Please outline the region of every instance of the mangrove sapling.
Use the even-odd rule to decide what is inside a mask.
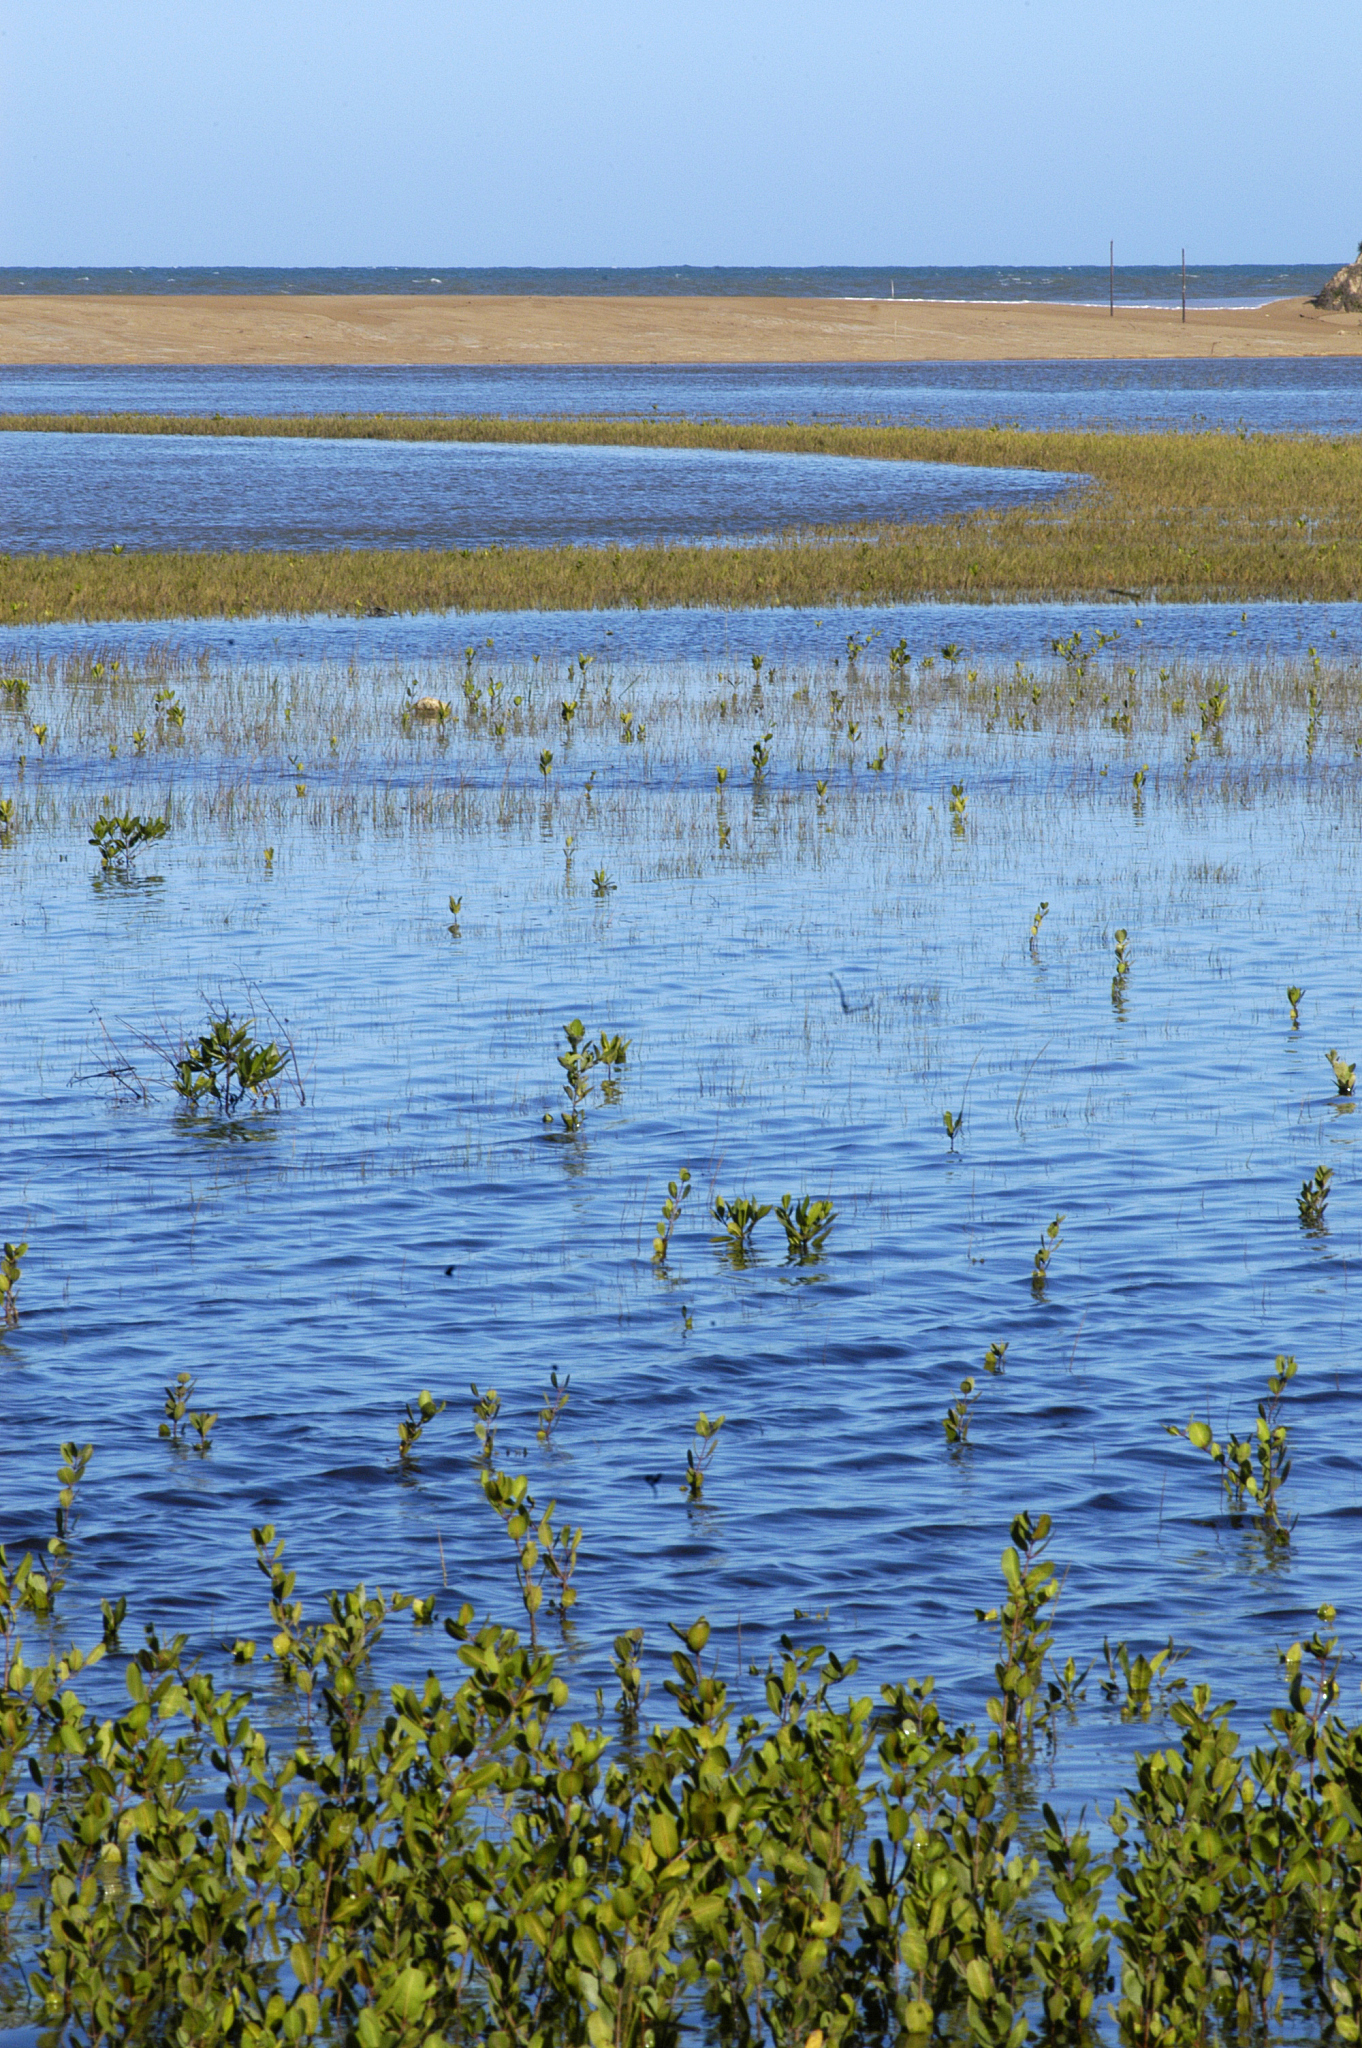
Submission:
[[[475,1383],[469,1383],[473,1399],[474,1432],[478,1443],[478,1463],[490,1468],[495,1461],[497,1424],[502,1402],[496,1389],[492,1388],[481,1394]]]
[[[1113,1988],[1109,1968],[1109,1921],[1102,1909],[1104,1892],[1114,1865],[1095,1859],[1088,1835],[1081,1828],[1072,1834],[1048,1803],[1041,1804],[1045,1826],[1039,1840],[1049,1867],[1049,1883],[1064,1918],[1047,1917],[1036,1931],[1031,1960],[1039,1984],[1045,2024],[1041,2039],[1048,2043],[1078,2043],[1092,2040],[1091,2018],[1096,1996]]]
[[[1321,1164],[1316,1169],[1312,1177],[1303,1182],[1297,1199],[1300,1223],[1305,1229],[1321,1235],[1327,1230],[1325,1215],[1333,1173],[1333,1169]]]
[[[228,1010],[210,1017],[210,1028],[184,1047],[174,1063],[174,1089],[193,1109],[204,1105],[210,1097],[222,1115],[232,1119],[248,1101],[254,1109],[279,1108],[280,1094],[276,1083],[287,1067],[288,1055],[272,1040],[265,1044],[252,1036],[254,1018],[237,1024]]]
[[[415,1406],[410,1402],[405,1403],[404,1416],[397,1426],[399,1463],[404,1470],[408,1467],[425,1428],[445,1410],[448,1404],[445,1400],[436,1401],[426,1389],[418,1393]]]
[[[953,1447],[965,1446],[968,1441],[973,1410],[981,1396],[973,1377],[966,1377],[960,1383],[960,1395],[948,1410],[942,1422],[947,1444]]]
[[[1044,1297],[1047,1283],[1050,1261],[1063,1240],[1060,1234],[1060,1227],[1065,1218],[1063,1211],[1055,1216],[1051,1223],[1042,1233],[1039,1245],[1033,1259],[1031,1286],[1034,1297],[1038,1300]]]
[[[1231,1432],[1224,1446],[1216,1439],[1210,1424],[1191,1419],[1186,1429],[1166,1424],[1167,1433],[1206,1453],[1220,1472],[1222,1487],[1231,1515],[1243,1514],[1251,1502],[1267,1543],[1278,1547],[1288,1545],[1293,1524],[1282,1515],[1280,1496],[1290,1472],[1289,1426],[1280,1419],[1284,1391],[1298,1372],[1295,1357],[1278,1353],[1274,1372],[1269,1376],[1267,1397],[1259,1402],[1253,1435],[1240,1439]]]
[[[197,1440],[194,1446],[196,1453],[201,1457],[207,1457],[210,1451],[212,1434],[219,1417],[218,1412],[198,1411],[190,1411],[187,1420]]]
[[[1050,1702],[1040,1694],[1052,1638],[1053,1609],[1060,1592],[1052,1563],[1044,1556],[1052,1531],[1051,1517],[1045,1513],[1034,1519],[1024,1511],[1010,1525],[1010,1545],[1003,1551],[1001,1565],[1006,1591],[1002,1604],[990,1610],[976,1610],[977,1621],[998,1625],[999,1651],[995,1671],[999,1692],[987,1701],[987,1711],[998,1732],[995,1739],[1005,1751],[1032,1746],[1037,1723],[1047,1719]]]
[[[592,1070],[601,1060],[601,1049],[595,1042],[587,1042],[585,1028],[580,1019],[573,1019],[562,1028],[568,1042],[568,1051],[557,1056],[558,1064],[564,1069],[565,1077],[562,1091],[568,1098],[569,1108],[560,1115],[565,1132],[574,1135],[581,1131],[585,1118],[585,1106],[594,1086],[590,1076]],[[553,1123],[552,1112],[545,1114],[544,1122]]]
[[[687,1450],[685,1476],[681,1483],[681,1489],[693,1505],[703,1500],[705,1480],[717,1448],[719,1436],[726,1418],[722,1413],[711,1420],[702,1410],[697,1419],[694,1445]]]
[[[777,1206],[776,1215],[786,1235],[788,1259],[806,1261],[820,1257],[837,1213],[829,1200],[804,1197],[794,1206],[788,1192]]]
[[[99,852],[103,870],[125,872],[130,869],[139,850],[144,846],[164,837],[168,829],[168,820],[165,816],[143,818],[132,813],[102,815],[96,820],[88,842]]]
[[[657,1266],[665,1265],[673,1232],[681,1214],[683,1204],[692,1192],[689,1168],[682,1168],[677,1178],[669,1182],[667,1195],[662,1206],[661,1218],[653,1241],[652,1260]]]
[[[752,1250],[752,1236],[757,1224],[771,1213],[771,1205],[758,1203],[748,1198],[740,1197],[727,1201],[718,1197],[711,1203],[711,1215],[722,1227],[724,1235],[723,1241],[735,1257],[744,1257]]]
[[[543,1396],[537,1418],[536,1441],[543,1447],[550,1447],[557,1426],[570,1398],[570,1374],[560,1383],[556,1370],[551,1370],[550,1383]]]
[[[17,1293],[22,1274],[22,1263],[28,1249],[28,1242],[3,1241],[3,1252],[0,1256],[0,1298],[3,1302],[3,1321],[6,1328],[17,1328],[19,1323]]]
[[[1286,993],[1291,1015],[1292,1029],[1298,1029],[1300,1024],[1299,1007],[1304,997],[1305,992],[1303,988],[1295,986],[1288,986]]]
[[[107,1651],[117,1651],[119,1647],[119,1632],[127,1613],[127,1596],[119,1595],[114,1602],[101,1598],[102,1630],[103,1647]]]
[[[1165,1710],[1171,1702],[1172,1695],[1185,1689],[1185,1679],[1172,1675],[1173,1667],[1188,1655],[1187,1650],[1176,1648],[1171,1635],[1166,1646],[1147,1659],[1141,1652],[1132,1656],[1124,1640],[1113,1647],[1104,1637],[1103,1652],[1108,1676],[1100,1683],[1103,1696],[1113,1704],[1120,1701],[1120,1719],[1125,1722],[1148,1719],[1155,1709]]]
[[[517,1584],[529,1624],[531,1648],[537,1647],[537,1617],[544,1603],[546,1580],[551,1588],[550,1602],[562,1621],[578,1596],[571,1582],[575,1570],[582,1530],[552,1524],[556,1502],[551,1501],[541,1517],[523,1474],[514,1478],[486,1467],[478,1475],[486,1499],[501,1518],[514,1549]]]
[[[643,1681],[640,1656],[644,1639],[644,1628],[637,1626],[615,1637],[611,1661],[619,1686],[616,1709],[623,1731],[630,1736],[636,1731],[640,1710],[648,1691]]]
[[[773,731],[768,730],[754,743],[751,752],[752,776],[754,785],[762,783],[771,759],[771,745],[774,735]]]
[[[1333,1073],[1339,1096],[1352,1097],[1355,1087],[1355,1064],[1345,1063],[1335,1049],[1329,1049],[1326,1055]]]

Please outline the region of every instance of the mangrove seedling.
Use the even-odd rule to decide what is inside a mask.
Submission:
[[[3,1321],[6,1328],[16,1328],[19,1323],[17,1292],[21,1279],[22,1261],[28,1249],[27,1241],[18,1242],[4,1241],[3,1253],[0,1257],[0,1299],[3,1303]]]
[[[960,1396],[951,1406],[943,1419],[943,1427],[947,1443],[953,1447],[964,1446],[968,1441],[972,1412],[980,1396],[973,1377],[966,1377],[960,1383]]]
[[[605,1100],[613,1104],[619,1101],[618,1071],[626,1064],[628,1051],[631,1041],[618,1034],[611,1035],[603,1032],[599,1040],[600,1062],[605,1069],[605,1076],[602,1086],[602,1094]]]
[[[1355,1064],[1345,1063],[1335,1049],[1329,1049],[1326,1055],[1333,1073],[1339,1096],[1352,1097],[1355,1086]]]
[[[165,1388],[163,1410],[165,1418],[158,1426],[158,1437],[176,1443],[181,1442],[184,1432],[183,1426],[188,1415],[196,1384],[192,1375],[182,1371]]]
[[[278,1109],[279,1091],[275,1084],[286,1065],[287,1056],[273,1040],[265,1044],[252,1037],[253,1018],[236,1025],[229,1011],[211,1019],[209,1030],[183,1049],[173,1064],[175,1091],[192,1107],[199,1107],[210,1097],[224,1116],[234,1117],[247,1100],[257,1109],[269,1104]]]
[[[560,1383],[556,1370],[551,1370],[550,1383],[543,1396],[537,1419],[536,1441],[545,1448],[551,1444],[554,1432],[570,1397],[570,1374]]]
[[[1208,1456],[1220,1472],[1222,1487],[1231,1515],[1242,1514],[1251,1502],[1268,1542],[1276,1547],[1288,1544],[1292,1525],[1282,1515],[1279,1497],[1292,1468],[1288,1452],[1289,1426],[1279,1418],[1285,1389],[1298,1372],[1295,1356],[1277,1354],[1274,1372],[1269,1376],[1267,1397],[1259,1402],[1253,1434],[1241,1439],[1232,1433],[1224,1446],[1216,1439],[1209,1423],[1191,1419],[1185,1429],[1166,1424],[1168,1435],[1185,1440]]]
[[[207,1457],[211,1448],[211,1437],[219,1417],[217,1412],[197,1411],[190,1411],[187,1420],[197,1440],[194,1446],[196,1453],[201,1457]]]
[[[1148,771],[1148,764],[1144,764],[1132,774],[1132,786],[1135,803],[1137,807],[1142,803],[1144,787]]]
[[[882,744],[877,753],[867,761],[868,768],[875,772],[883,772],[887,757],[887,744]]]
[[[1286,993],[1291,1015],[1292,1029],[1298,1029],[1300,1021],[1299,1014],[1299,1006],[1304,996],[1305,992],[1303,988],[1295,986],[1288,986]]]
[[[142,817],[128,813],[121,815],[102,815],[96,820],[88,842],[99,852],[103,870],[128,870],[141,847],[163,837],[168,829],[167,817]]]
[[[792,1207],[792,1197],[787,1192],[775,1210],[786,1236],[788,1258],[809,1261],[820,1256],[837,1213],[829,1200],[804,1198]]]
[[[445,1410],[448,1402],[435,1400],[427,1390],[420,1390],[414,1406],[410,1401],[405,1404],[404,1417],[397,1425],[399,1460],[403,1468],[407,1467],[425,1428]]]
[[[481,1394],[475,1383],[469,1383],[473,1399],[472,1410],[475,1436],[478,1443],[478,1463],[489,1467],[495,1462],[497,1425],[501,1407],[500,1395],[493,1387]]]
[[[1123,982],[1129,974],[1130,964],[1127,928],[1121,927],[1114,932],[1115,958],[1115,977],[1117,981]]]
[[[719,1436],[725,1421],[723,1413],[711,1419],[701,1410],[695,1428],[695,1444],[687,1450],[686,1472],[681,1488],[690,1503],[699,1503],[703,1498],[705,1479],[717,1448]]]
[[[669,1182],[667,1195],[662,1206],[661,1218],[653,1241],[652,1260],[656,1264],[665,1266],[672,1234],[681,1214],[683,1204],[691,1192],[691,1176],[688,1168],[682,1168],[677,1178]]]
[[[984,1358],[984,1369],[992,1375],[1003,1375],[1005,1368],[1005,1356],[1010,1344],[1006,1340],[1000,1343],[996,1342],[990,1344]]]
[[[1321,1164],[1316,1169],[1313,1176],[1303,1182],[1298,1197],[1298,1211],[1301,1224],[1308,1231],[1321,1234],[1326,1230],[1325,1213],[1334,1169]]]
[[[999,1655],[994,1669],[1000,1691],[987,1701],[987,1713],[998,1729],[996,1740],[1005,1752],[1033,1742],[1036,1723],[1045,1719],[1050,1708],[1041,1695],[1044,1668],[1052,1638],[1053,1605],[1060,1595],[1053,1564],[1043,1556],[1051,1536],[1051,1518],[1044,1513],[1035,1519],[1023,1512],[1010,1525],[1010,1546],[1003,1551],[1001,1562],[1006,1594],[999,1607],[976,1611],[977,1621],[999,1626]]]
[[[12,836],[15,819],[15,803],[11,797],[0,798],[0,844],[8,844]]]
[[[951,797],[949,807],[953,829],[958,832],[963,831],[966,817],[967,801],[965,786],[961,783],[952,783],[951,788]]]
[[[945,1109],[942,1113],[942,1119],[949,1141],[949,1148],[953,1153],[956,1139],[963,1127],[964,1106],[958,1114]]]
[[[716,784],[718,788],[722,789],[728,778],[729,771],[727,767],[721,765],[716,767]]]
[[[758,1222],[771,1213],[771,1205],[758,1203],[745,1197],[739,1197],[729,1201],[717,1198],[711,1203],[711,1215],[722,1226],[729,1248],[736,1254],[745,1254],[751,1250],[752,1234]]]
[[[1034,951],[1041,927],[1049,907],[1048,901],[1041,901],[1038,906],[1033,916],[1030,929],[1030,944]]]
[[[1042,1233],[1039,1245],[1034,1256],[1031,1280],[1033,1296],[1038,1300],[1044,1296],[1051,1259],[1063,1241],[1060,1235],[1060,1226],[1065,1218],[1062,1211]]]
[[[553,755],[551,750],[545,749],[540,752],[538,765],[542,776],[547,779],[553,765]]]
[[[597,898],[607,897],[618,886],[610,880],[606,871],[602,868],[595,871],[593,875],[593,892]]]
[[[640,1655],[644,1639],[644,1628],[637,1626],[615,1637],[611,1662],[620,1688],[617,1704],[617,1713],[627,1733],[636,1729],[640,1709],[647,1692],[643,1684]]]
[[[766,731],[753,745],[751,753],[752,771],[754,783],[760,783],[764,778],[771,757],[770,744],[774,736],[772,731]]]

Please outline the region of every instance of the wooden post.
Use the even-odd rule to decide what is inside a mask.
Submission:
[[[1114,238],[1110,244],[1109,252],[1110,270],[1110,317],[1114,318]]]
[[[1185,324],[1186,318],[1186,269],[1185,246],[1182,251],[1182,298],[1181,315],[1182,323]]]

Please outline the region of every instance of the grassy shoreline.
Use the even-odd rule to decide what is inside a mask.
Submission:
[[[737,424],[719,421],[451,418],[356,415],[226,418],[116,415],[0,416],[4,430],[621,445],[810,453],[1065,471],[1089,479],[1087,486],[1043,506],[742,547],[667,546],[406,550],[113,552],[0,557],[0,622],[414,611],[786,606],[948,600],[975,602],[1098,599],[1128,595],[1150,600],[1354,599],[1362,592],[1362,443],[1353,440],[1205,435],[1137,435],[870,426]]]

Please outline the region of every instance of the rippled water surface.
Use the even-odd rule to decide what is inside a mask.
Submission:
[[[1275,1699],[1275,1655],[1327,1596],[1353,1643],[1359,1508],[1353,1298],[1362,1246],[1354,1105],[1336,1094],[1325,1051],[1362,1052],[1357,859],[1361,674],[1346,662],[1182,664],[888,665],[879,644],[855,662],[659,664],[601,653],[584,667],[487,652],[424,674],[451,707],[443,721],[414,720],[407,671],[390,664],[51,662],[6,696],[0,738],[16,818],[2,860],[6,1237],[26,1240],[19,1327],[0,1344],[0,1540],[20,1548],[49,1534],[60,1439],[95,1444],[68,1600],[72,1625],[89,1630],[101,1596],[127,1591],[130,1628],[187,1629],[197,1647],[263,1629],[249,1527],[275,1521],[308,1593],[362,1578],[513,1615],[507,1545],[475,1482],[469,1382],[501,1392],[501,1455],[585,1532],[568,1662],[588,1693],[617,1629],[642,1621],[657,1683],[670,1620],[708,1613],[726,1671],[790,1628],[861,1656],[863,1682],[934,1671],[953,1709],[978,1713],[989,1669],[986,1605],[1012,1513],[1048,1509],[1066,1576],[1058,1646],[1086,1663],[1108,1635],[1150,1649],[1172,1635],[1250,1721]],[[179,1116],[158,1053],[218,1002],[292,1036],[306,1093],[242,1130]],[[1223,1514],[1213,1472],[1164,1430],[1196,1413],[1248,1422],[1278,1351],[1301,1361],[1291,1396],[1293,1541],[1280,1559]],[[743,1261],[715,1242],[711,1197],[830,1196],[838,1214],[822,1259],[790,1262],[773,1215]],[[1052,1770],[1065,1801],[1111,1797],[1133,1741],[1091,1684]],[[596,1086],[579,1136],[555,1128],[566,1022],[630,1040],[613,1100]],[[171,828],[124,879],[102,875],[87,836],[101,809],[165,813]],[[186,1370],[220,1423],[204,1460],[156,1439],[166,1381]],[[449,1400],[408,1476],[395,1470],[397,1417],[422,1386]],[[727,1418],[700,1509],[679,1484],[699,1410]],[[649,1256],[666,1182],[688,1166],[694,1189],[662,1269]],[[1319,1163],[1335,1169],[1326,1236],[1301,1231],[1295,1194]],[[941,1419],[967,1373],[984,1385],[967,1449],[948,1451]],[[536,1414],[552,1370],[572,1389],[550,1448],[535,1443]],[[1063,1217],[1045,1290],[1030,1284],[1039,1234]],[[147,1102],[112,1088],[113,1047],[144,1076]],[[1115,929],[1129,932],[1129,975],[1114,975]],[[980,1371],[991,1343],[1008,1344],[1002,1377]],[[1306,990],[1293,1030],[1285,987]]]
[[[0,450],[0,550],[49,553],[121,544],[137,548],[472,547],[577,543],[629,544],[678,538],[747,539],[782,529],[870,521],[940,519],[988,506],[1031,503],[1072,487],[1076,479],[1042,472],[833,457],[700,450],[463,443],[340,441],[23,433],[5,434]]]
[[[1348,358],[1307,359],[793,365],[560,367],[0,367],[0,412],[326,413],[339,411],[524,416],[629,415],[787,421],[828,420],[957,426],[1012,424],[1035,430],[1085,429],[1354,433],[1362,429],[1362,363]]]

